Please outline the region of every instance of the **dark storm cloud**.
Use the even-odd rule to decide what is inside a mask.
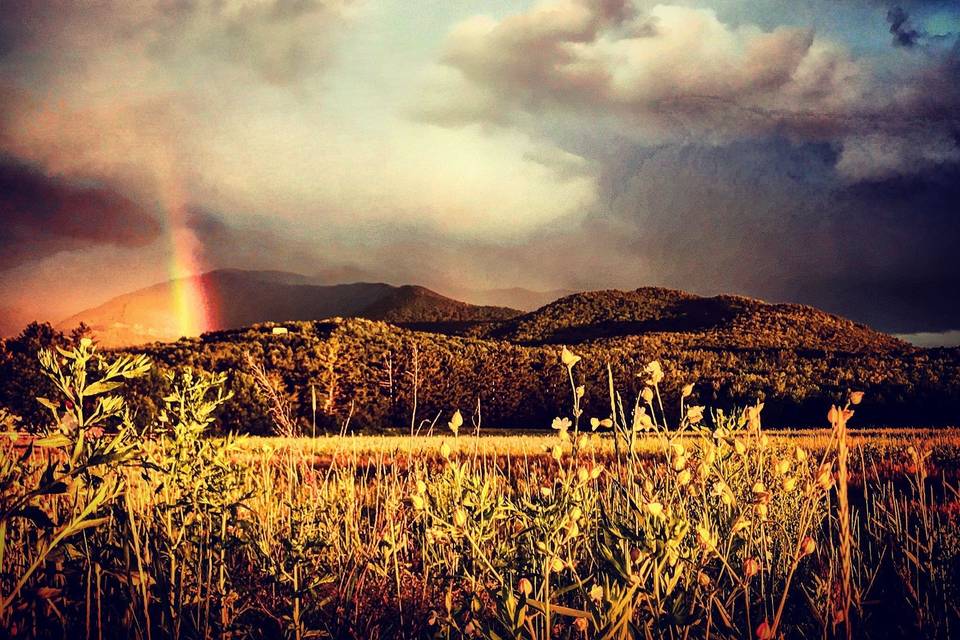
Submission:
[[[887,331],[938,331],[958,327],[960,277],[955,257],[960,237],[960,163],[943,164],[912,174],[849,184],[834,175],[839,152],[832,144],[793,143],[781,138],[763,142],[744,142],[720,147],[688,146],[635,149],[609,161],[603,178],[609,213],[590,218],[583,228],[627,264],[630,255],[662,284],[712,293],[738,292],[774,300],[804,302],[855,318]]]
[[[895,6],[887,12],[887,19],[890,25],[890,32],[893,36],[893,43],[898,46],[911,47],[915,46],[923,35],[922,32],[915,28],[911,22],[909,14],[900,6]]]
[[[91,183],[73,182],[54,177],[11,159],[0,157],[0,218],[3,228],[0,238],[0,270],[11,268],[31,260],[48,256],[58,252],[102,244],[131,247],[143,246],[153,241],[161,231],[157,220],[139,204],[107,186]]]
[[[229,216],[195,204],[187,209],[186,226],[193,231],[200,242],[203,262],[208,265],[247,269],[281,269],[312,277],[323,283],[335,283],[382,280],[389,271],[381,266],[369,269],[357,264],[349,255],[339,255],[333,258],[325,254],[324,247],[318,245],[314,238],[292,238],[277,230],[267,218],[254,219],[243,226],[229,223]]]

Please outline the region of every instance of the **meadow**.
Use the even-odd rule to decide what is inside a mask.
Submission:
[[[3,416],[6,435],[0,447],[0,633],[11,638],[490,638],[950,638],[960,634],[960,432],[953,430],[856,430],[856,410],[871,399],[852,389],[841,405],[823,407],[824,430],[786,432],[765,430],[762,403],[724,412],[691,403],[693,380],[679,384],[679,411],[666,416],[661,389],[666,372],[655,360],[638,372],[644,384],[636,398],[621,398],[609,376],[609,409],[599,416],[585,413],[579,356],[563,348],[552,371],[569,383],[569,404],[559,406],[549,434],[486,436],[479,414],[455,407],[409,434],[384,436],[338,435],[309,438],[209,437],[229,396],[225,376],[184,370],[171,374],[156,423],[143,430],[124,394],[125,385],[151,371],[145,355],[101,355],[88,339],[75,346],[41,353],[39,365],[58,393],[38,400],[56,425],[47,434],[23,435],[14,416]],[[264,407],[281,424],[283,406]]]

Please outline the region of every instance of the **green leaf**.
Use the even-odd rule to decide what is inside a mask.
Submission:
[[[71,440],[64,435],[59,433],[32,441],[37,447],[44,447],[59,448],[71,444]]]
[[[37,397],[36,400],[45,407],[55,412],[59,409],[59,404],[52,401],[44,397]]]
[[[122,386],[124,383],[105,381],[101,380],[93,383],[85,388],[83,391],[83,397],[90,397],[111,391]]]

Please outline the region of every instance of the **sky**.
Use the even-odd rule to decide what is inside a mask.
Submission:
[[[944,0],[786,0],[744,1],[546,0],[535,2],[444,0],[0,0],[0,320],[60,319],[126,291],[212,268],[281,269],[342,281],[367,280],[421,284],[441,290],[522,287],[538,290],[666,286],[703,294],[731,293],[810,304],[928,344],[960,343],[960,4]]]

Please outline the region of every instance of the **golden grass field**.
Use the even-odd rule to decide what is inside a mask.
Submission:
[[[3,438],[0,472],[0,626],[5,637],[162,638],[800,638],[952,638],[960,632],[959,432],[895,430],[855,431],[855,405],[870,401],[853,392],[845,406],[824,408],[825,430],[768,433],[762,426],[762,404],[726,414],[686,405],[675,423],[664,418],[658,395],[659,365],[649,365],[649,390],[628,407],[613,402],[609,416],[581,415],[574,354],[563,353],[572,396],[547,435],[474,435],[454,407],[430,435],[347,435],[306,438],[205,437],[227,395],[223,378],[183,373],[173,381],[161,422],[152,434],[137,433],[121,395],[122,383],[150,366],[144,358],[129,356],[101,365],[91,345],[40,358],[64,397],[45,400],[59,426],[46,435]]]

